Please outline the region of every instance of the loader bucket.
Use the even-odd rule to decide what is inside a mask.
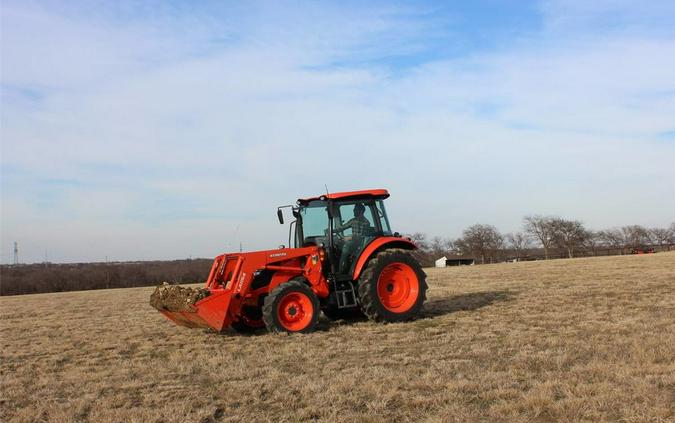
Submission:
[[[228,309],[231,297],[231,291],[220,289],[212,289],[206,298],[200,300],[194,304],[181,311],[158,310],[167,318],[180,326],[195,328],[210,328],[220,332],[227,326],[226,322]]]

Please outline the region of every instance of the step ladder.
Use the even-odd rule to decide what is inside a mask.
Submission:
[[[342,284],[343,286],[339,288],[337,282],[334,285],[336,289],[334,291],[336,296],[337,304],[338,309],[352,308],[357,306],[357,298],[355,290],[353,285],[350,281]],[[344,287],[346,284],[347,288]]]

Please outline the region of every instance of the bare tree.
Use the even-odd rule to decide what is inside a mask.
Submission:
[[[591,250],[594,256],[598,255],[597,254],[597,245],[601,244],[601,240],[599,232],[588,230],[586,238],[583,240],[582,245],[584,247]]]
[[[447,255],[450,250],[452,250],[452,243],[450,240],[444,239],[436,235],[431,241],[429,247],[430,252],[434,257],[436,259],[442,256]]]
[[[506,235],[506,240],[509,246],[513,249],[516,254],[517,259],[521,259],[522,251],[527,248],[531,245],[531,240],[526,233],[522,232],[513,232]]]
[[[620,250],[620,254],[623,254],[624,240],[623,235],[621,231],[617,229],[608,229],[597,232],[597,237],[600,244],[605,247],[615,248]]]
[[[475,224],[464,230],[462,238],[456,240],[454,244],[456,249],[462,253],[471,253],[474,257],[480,258],[481,263],[485,263],[488,256],[492,262],[496,254],[503,246],[503,237],[495,227],[491,225]]]
[[[675,234],[673,231],[675,224],[668,228],[652,228],[649,230],[651,237],[652,241],[658,245],[659,247],[663,247],[665,245],[670,245],[673,241],[674,236],[675,238]]]
[[[409,236],[409,237],[417,246],[420,250],[426,250],[428,249],[428,245],[427,238],[426,234],[420,232],[416,232]]]
[[[647,245],[651,244],[650,234],[647,229],[639,225],[630,225],[628,226],[624,226],[620,228],[621,233],[623,238],[624,247],[631,248],[640,248]]]
[[[544,250],[545,259],[549,259],[549,248],[553,245],[554,241],[553,237],[554,233],[554,228],[553,221],[557,218],[550,216],[542,216],[536,215],[534,216],[526,216],[524,219],[524,231],[533,238],[539,241]]]
[[[554,218],[551,220],[552,230],[552,237],[554,242],[559,247],[566,250],[569,258],[573,258],[575,248],[583,243],[586,238],[588,238],[588,234],[581,221],[572,220],[568,220],[561,218]]]

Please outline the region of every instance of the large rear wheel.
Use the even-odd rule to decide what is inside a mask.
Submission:
[[[263,308],[263,319],[268,331],[277,333],[284,332],[294,333],[299,332],[304,333],[312,331],[316,327],[321,310],[319,301],[316,295],[306,284],[299,280],[291,280],[291,281],[281,284],[272,290],[270,294],[265,298]]]
[[[405,250],[399,249],[389,249],[380,252],[369,261],[359,280],[358,288],[361,308],[364,314],[374,321],[395,322],[410,320],[417,316],[426,298],[427,285],[425,280],[426,276],[418,262]]]

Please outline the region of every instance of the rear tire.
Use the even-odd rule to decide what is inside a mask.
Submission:
[[[377,253],[368,263],[359,280],[358,288],[361,310],[369,319],[380,322],[397,322],[410,320],[416,317],[420,311],[426,298],[426,291],[428,287],[425,280],[426,276],[418,262],[405,250],[399,249],[389,249]]]
[[[276,286],[265,299],[263,307],[263,320],[268,330],[275,333],[304,333],[311,332],[317,325],[321,310],[319,301],[316,295],[306,284],[299,280],[292,280]]]

